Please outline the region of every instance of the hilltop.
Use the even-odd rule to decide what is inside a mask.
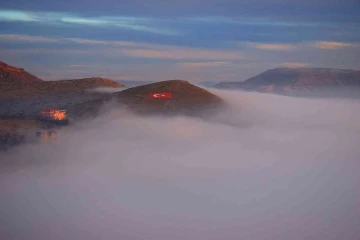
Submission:
[[[288,94],[299,94],[309,92],[318,92],[331,90],[332,91],[336,91],[350,88],[353,89],[360,89],[360,71],[348,69],[318,68],[276,68],[274,69],[270,69],[260,74],[250,78],[242,82],[225,82],[217,84],[215,87],[220,88],[238,88],[244,90]]]
[[[222,99],[202,88],[195,86],[184,80],[168,80],[166,81],[158,82],[131,88],[112,94],[112,96],[105,99],[95,101],[81,104],[72,107],[68,109],[69,114],[73,116],[80,116],[92,113],[97,112],[99,108],[104,102],[112,100],[118,104],[134,112],[144,114],[155,114],[159,113],[164,114],[195,114],[221,106],[224,103]],[[149,97],[149,94],[154,92],[170,92],[174,95],[172,99],[153,99]]]
[[[37,83],[41,83],[44,81],[37,77],[27,72],[22,68],[16,68],[18,67],[11,66],[1,61],[0,62],[0,85],[7,84],[17,85]]]

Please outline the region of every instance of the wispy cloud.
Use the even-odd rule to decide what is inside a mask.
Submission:
[[[6,41],[15,42],[13,41],[22,42],[32,42],[36,43],[51,42],[60,42],[60,40],[59,39],[43,37],[41,36],[35,36],[23,35],[5,34],[0,34],[0,41]]]
[[[50,41],[59,43],[70,42],[78,44],[95,45],[103,45],[105,48],[97,49],[68,49],[64,48],[60,49],[52,49],[48,48],[44,49],[40,47],[36,48],[20,49],[2,49],[1,53],[26,54],[68,54],[72,55],[77,54],[82,54],[89,55],[96,54],[122,56],[136,58],[159,59],[186,60],[205,60],[215,62],[218,64],[222,61],[227,60],[237,60],[246,58],[242,52],[237,51],[214,49],[209,49],[185,47],[166,45],[142,43],[140,42],[116,41],[93,40],[89,39],[73,38],[46,38],[22,35],[11,35],[12,40],[21,41],[33,41],[37,40],[39,42]],[[0,35],[0,39],[8,39],[9,35]]]
[[[32,14],[28,12],[6,10],[0,10],[0,21],[15,21],[32,22],[37,20],[32,16]]]
[[[114,47],[122,47],[149,48],[153,48],[163,46],[165,45],[154,44],[151,44],[139,42],[125,41],[113,41],[99,40],[95,40],[79,38],[63,38],[62,41],[68,41],[73,43],[91,45],[100,45]]]
[[[288,51],[296,49],[296,46],[291,44],[274,44],[261,43],[257,44],[249,44],[254,48],[263,50],[274,51]]]
[[[180,35],[180,33],[171,29],[167,29],[159,27],[155,27],[152,19],[148,18],[144,18],[122,17],[99,17],[95,18],[75,17],[65,17],[60,19],[61,22],[71,24],[79,24],[83,25],[96,26],[115,27],[129,29],[139,31],[149,32],[167,35]]]
[[[66,41],[71,41],[75,43],[82,44],[92,44],[108,46],[115,47],[119,47],[118,49],[113,51],[113,53],[130,57],[142,58],[161,59],[172,59],[176,60],[189,59],[200,59],[213,60],[213,62],[206,62],[208,63],[201,62],[193,63],[193,66],[217,65],[221,64],[225,64],[225,62],[215,60],[231,60],[244,59],[245,57],[242,52],[234,51],[227,51],[219,50],[184,47],[175,46],[167,45],[153,44],[137,42],[121,41],[102,41],[85,39],[73,38],[67,38]]]
[[[327,25],[329,23],[311,22],[298,21],[282,20],[274,18],[254,17],[240,18],[242,17],[234,17],[214,16],[210,16],[208,17],[198,17],[182,18],[185,20],[192,22],[198,22],[210,24],[218,23],[229,24],[243,25],[262,26],[288,27],[300,27],[298,26],[314,27],[323,25]]]
[[[209,50],[185,48],[175,48],[171,49],[159,49],[155,50],[143,49],[125,49],[121,51],[122,54],[128,56],[132,57],[145,58],[164,59],[185,60],[227,60],[233,60],[244,59],[244,55],[242,53],[231,51]]]
[[[230,63],[228,62],[186,62],[184,63],[177,63],[178,66],[185,67],[190,67],[194,68],[201,67],[216,67],[226,65]]]
[[[294,68],[299,68],[311,66],[310,65],[309,63],[295,62],[285,62],[280,64],[281,67]]]
[[[351,43],[338,42],[328,41],[317,41],[319,42],[314,42],[313,45],[315,48],[326,49],[337,49],[349,47],[354,47],[358,45],[354,43]]]
[[[122,17],[113,16],[108,16],[86,17],[68,13],[64,12],[59,12],[55,13],[49,12],[40,12],[18,11],[0,10],[0,21],[19,22],[37,22],[43,24],[81,25],[97,27],[108,27],[129,29],[137,31],[148,32],[159,34],[168,35],[181,35],[180,32],[164,27],[159,26],[153,18]]]

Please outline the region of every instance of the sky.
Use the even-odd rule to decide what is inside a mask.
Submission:
[[[360,120],[360,101],[341,99],[317,99],[295,98],[267,94],[217,90],[212,91],[229,103],[229,109],[203,119],[182,116],[171,118],[137,116],[117,106],[108,105],[99,117],[58,130],[58,138],[54,143],[30,144],[0,154],[0,239],[22,239],[33,240],[46,239],[58,240],[71,239],[98,240],[141,240],[145,239],[168,240],[207,240],[211,239],[236,240],[262,240],[266,239],[287,240],[360,240],[359,220],[360,216],[360,161]]]
[[[118,0],[90,0],[86,1],[74,0],[53,1],[45,0],[2,0],[0,8],[0,61],[20,67],[45,80],[65,79],[96,76],[106,77],[118,80],[158,81],[172,79],[185,79],[193,82],[214,81],[241,81],[271,68],[280,67],[323,67],[360,69],[360,3],[356,0],[229,0],[184,0],[180,1],[166,0]]]

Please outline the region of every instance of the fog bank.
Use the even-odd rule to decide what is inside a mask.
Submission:
[[[29,145],[1,155],[0,184],[0,239],[52,239],[57,240],[68,239],[117,239],[128,240],[148,239],[165,240],[172,239],[191,240],[225,239],[330,240],[360,240],[360,110],[360,102],[355,100],[293,98],[266,94],[219,90],[210,90],[227,100],[231,108],[206,120],[187,117],[164,118],[160,117],[140,117],[120,109],[113,109],[96,119],[73,126],[60,131],[58,141],[50,144]]]

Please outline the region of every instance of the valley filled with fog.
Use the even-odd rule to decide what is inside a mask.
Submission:
[[[80,122],[59,131],[59,139],[53,143],[21,146],[0,154],[0,239],[57,240],[133,239],[180,240],[238,239],[261,240],[267,239],[290,240],[355,240],[360,239],[360,101],[348,99],[317,99],[295,98],[267,94],[208,89],[213,93],[226,100],[230,108],[205,119],[193,117],[140,117],[122,109],[107,106],[100,117],[84,122]]]

